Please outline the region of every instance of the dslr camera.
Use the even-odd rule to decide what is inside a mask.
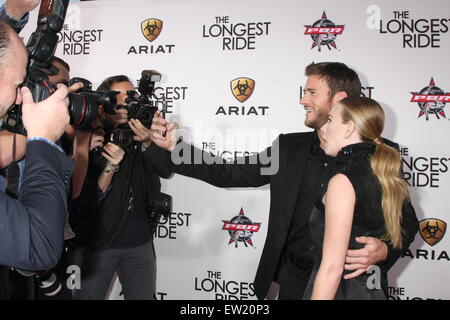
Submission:
[[[68,6],[70,0],[42,0],[38,16],[37,27],[31,36],[26,47],[29,54],[29,59],[27,69],[27,75],[23,85],[29,88],[35,102],[43,101],[56,91],[56,87],[49,81],[49,75],[56,75],[59,71],[51,62],[55,52],[58,41],[58,34],[62,29]],[[91,122],[97,117],[99,104],[103,104],[105,109],[112,108],[117,102],[115,92],[103,92],[83,91],[79,94],[69,93],[69,106],[70,124],[74,125],[76,128],[89,130]],[[8,111],[5,124],[8,131],[24,135],[27,134],[22,122],[22,105],[16,104]]]
[[[79,129],[86,131],[92,131],[96,128],[92,128],[91,123],[98,115],[98,106],[103,105],[106,113],[115,114],[115,110],[114,109],[117,104],[117,97],[118,91],[105,91],[99,90],[93,91],[91,82],[85,78],[75,77],[70,80],[69,86],[79,82],[83,83],[83,87],[76,92],[78,93],[69,93],[69,112],[71,119],[70,123]]]
[[[145,127],[149,128],[151,124],[154,114],[159,109],[154,105],[154,101],[151,98],[154,89],[155,83],[161,81],[161,74],[153,70],[145,70],[141,72],[141,77],[139,81],[138,92],[141,94],[137,94],[136,91],[128,91],[125,101],[126,105],[116,107],[116,109],[125,108],[128,112],[128,119],[138,119]],[[122,124],[113,130],[110,136],[110,141],[119,146],[127,152],[131,151],[135,147],[136,143],[133,138],[135,135],[127,123],[126,124]]]

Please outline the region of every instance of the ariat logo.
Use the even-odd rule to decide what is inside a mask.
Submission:
[[[215,113],[216,116],[268,116],[270,107],[267,105],[262,105],[256,104],[261,100],[256,97],[249,100],[253,93],[255,89],[255,82],[253,79],[246,77],[240,77],[230,81],[230,86],[231,92],[235,98],[239,103],[234,102],[234,104],[232,103],[219,105]],[[247,100],[252,101],[248,104],[244,104]]]
[[[163,21],[157,19],[151,18],[153,19],[148,19],[142,22],[141,25],[141,29],[144,36],[147,40],[151,42],[155,40],[160,34],[162,30],[163,25]]]
[[[151,54],[170,54],[174,53],[175,44],[169,44],[159,40],[154,45],[153,43],[160,35],[162,31],[163,25],[163,21],[155,18],[151,18],[143,21],[140,25],[140,31],[147,41],[151,42],[152,44],[145,42],[145,44],[141,43],[145,40],[141,39],[141,42],[130,46],[128,50],[127,55],[134,54],[134,55]],[[136,32],[140,32],[137,29],[136,27]]]
[[[420,233],[424,241],[431,246],[434,246],[442,240],[444,236],[446,231],[447,223],[441,220],[432,218],[430,219],[425,219],[420,222]]]
[[[255,86],[255,81],[249,78],[243,77],[239,78],[237,78],[231,81],[231,89],[234,96],[238,101],[242,103],[246,101],[252,94],[254,90]]]

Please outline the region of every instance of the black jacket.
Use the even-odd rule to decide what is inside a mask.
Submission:
[[[279,159],[278,166],[272,163],[277,170],[270,175],[261,175],[261,169],[268,169],[269,165],[266,163],[264,153],[251,157],[247,157],[234,164],[225,164],[224,160],[210,155],[206,158],[214,158],[214,164],[171,164],[169,170],[186,176],[199,179],[218,187],[259,187],[266,184],[270,184],[270,208],[267,237],[258,267],[254,283],[256,295],[260,300],[265,298],[272,282],[275,278],[283,252],[291,222],[293,217],[304,170],[315,132],[304,133],[282,134],[266,151],[269,155],[279,149]],[[387,260],[379,265],[387,272],[414,240],[418,228],[418,221],[413,207],[409,202],[403,212],[403,225],[405,232],[403,250],[395,250],[388,244],[389,251]],[[172,155],[180,150],[189,150],[190,156],[182,152],[185,159],[204,159],[204,152],[185,143],[181,142],[177,146]],[[382,279],[382,286],[387,289],[387,279]],[[170,157],[168,151],[166,156]]]
[[[97,181],[99,176],[103,169],[95,166],[90,160],[88,171],[80,196],[76,199],[71,201],[70,206],[70,224],[76,235],[77,240],[81,241],[82,244],[92,249],[97,249],[108,248],[121,232],[126,221],[129,196],[129,190],[132,170],[138,170],[139,174],[142,178],[143,189],[146,194],[146,202],[152,197],[152,195],[160,191],[160,182],[159,177],[168,177],[169,174],[161,170],[153,164],[158,157],[162,153],[161,149],[151,146],[143,152],[140,151],[128,152],[120,164],[120,170],[114,174],[111,184],[112,187],[103,200],[98,201],[98,196],[99,190]]]

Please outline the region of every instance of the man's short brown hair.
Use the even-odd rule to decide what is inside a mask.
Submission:
[[[331,98],[337,93],[341,91],[346,92],[348,97],[359,97],[361,94],[361,82],[356,72],[342,63],[336,62],[327,62],[315,63],[313,62],[305,68],[305,75],[308,76],[314,75],[325,81],[330,89]]]

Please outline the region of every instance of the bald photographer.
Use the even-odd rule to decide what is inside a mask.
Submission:
[[[8,195],[8,191],[15,182],[7,179],[18,168],[15,161],[9,164],[4,176],[0,176],[0,265],[28,270],[39,270],[52,268],[58,261],[62,250],[65,215],[67,211],[67,188],[74,165],[73,161],[67,157],[56,143],[69,122],[67,95],[67,87],[61,86],[45,100],[35,103],[29,89],[21,86],[25,79],[28,55],[23,43],[12,26],[0,18],[0,118],[4,118],[8,110],[16,104],[23,106],[21,119],[27,132],[27,156],[21,189],[17,199]],[[11,143],[0,143],[0,155],[17,153],[14,141],[21,135],[14,133]],[[0,272],[0,298],[6,298],[8,294],[4,273]],[[20,4],[33,2],[30,6],[37,6],[38,1],[17,1],[9,1],[1,10],[8,10],[8,4],[13,3],[15,8],[21,8]],[[12,135],[3,130],[0,135],[8,137]],[[22,17],[16,16],[19,20],[25,15],[25,11]],[[26,10],[34,9],[29,7]]]

